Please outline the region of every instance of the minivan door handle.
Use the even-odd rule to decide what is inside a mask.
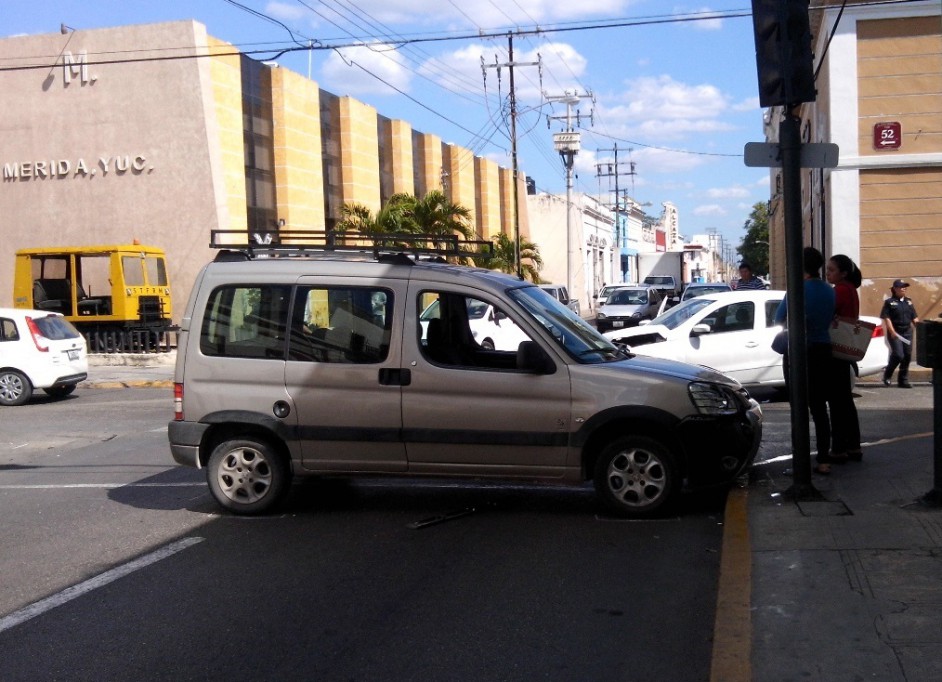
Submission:
[[[407,386],[411,384],[411,370],[406,368],[381,368],[379,371],[379,383],[382,385],[392,385]]]

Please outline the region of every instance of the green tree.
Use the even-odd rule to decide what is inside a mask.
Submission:
[[[767,202],[759,202],[753,205],[749,218],[745,222],[743,228],[747,233],[737,248],[737,252],[743,260],[748,262],[752,267],[754,273],[764,275],[769,272],[769,239],[768,206]]]
[[[504,233],[499,233],[494,239],[493,253],[488,257],[475,256],[475,263],[482,267],[516,275],[516,257],[515,240]],[[538,246],[534,243],[521,238],[521,269],[524,278],[537,284],[541,282],[539,273],[543,265]]]

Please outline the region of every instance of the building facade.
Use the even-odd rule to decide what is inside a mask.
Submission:
[[[938,1],[843,7],[838,0],[828,0],[824,9],[811,13],[817,69],[817,101],[800,106],[802,142],[835,142],[840,148],[838,167],[831,169],[802,168],[803,242],[818,247],[828,256],[843,252],[858,262],[865,280],[860,290],[862,314],[877,315],[894,279],[901,278],[911,283],[909,291],[922,318],[935,317],[942,309],[942,77],[942,20]],[[770,210],[770,260],[774,287],[785,287],[784,237],[780,171],[773,168]],[[767,140],[776,141],[781,109],[771,109],[766,116]]]
[[[515,187],[512,171],[399,120],[388,119],[366,103],[321,89],[317,83],[273,63],[259,62],[207,34],[205,26],[192,20],[0,39],[0,66],[4,95],[0,100],[0,214],[6,238],[0,243],[0,305],[11,305],[14,251],[21,248],[130,243],[134,240],[165,249],[178,314],[198,270],[215,255],[209,247],[211,229],[277,234],[278,230],[326,230],[338,222],[343,204],[359,203],[376,212],[393,193],[424,195],[431,190],[443,190],[450,201],[470,208],[478,237],[488,239],[502,232],[528,234],[522,176]],[[520,215],[513,206],[514,194],[520,195]]]

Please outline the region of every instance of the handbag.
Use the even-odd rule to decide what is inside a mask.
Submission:
[[[772,341],[771,348],[775,352],[783,355],[787,353],[788,347],[788,334],[787,330],[782,330],[776,334]]]
[[[836,316],[833,320],[830,327],[830,335],[833,357],[839,359],[856,363],[864,358],[875,328],[875,324],[860,320]]]

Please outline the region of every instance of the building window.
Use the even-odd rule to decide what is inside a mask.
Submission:
[[[274,175],[273,126],[270,68],[243,55],[241,59],[243,101],[243,132],[248,232],[268,233],[277,230],[277,218]]]
[[[323,178],[324,186],[323,193],[325,205],[324,213],[327,229],[332,229],[341,218],[342,196],[342,188],[340,146],[340,100],[336,95],[320,89],[320,115],[322,150]]]

